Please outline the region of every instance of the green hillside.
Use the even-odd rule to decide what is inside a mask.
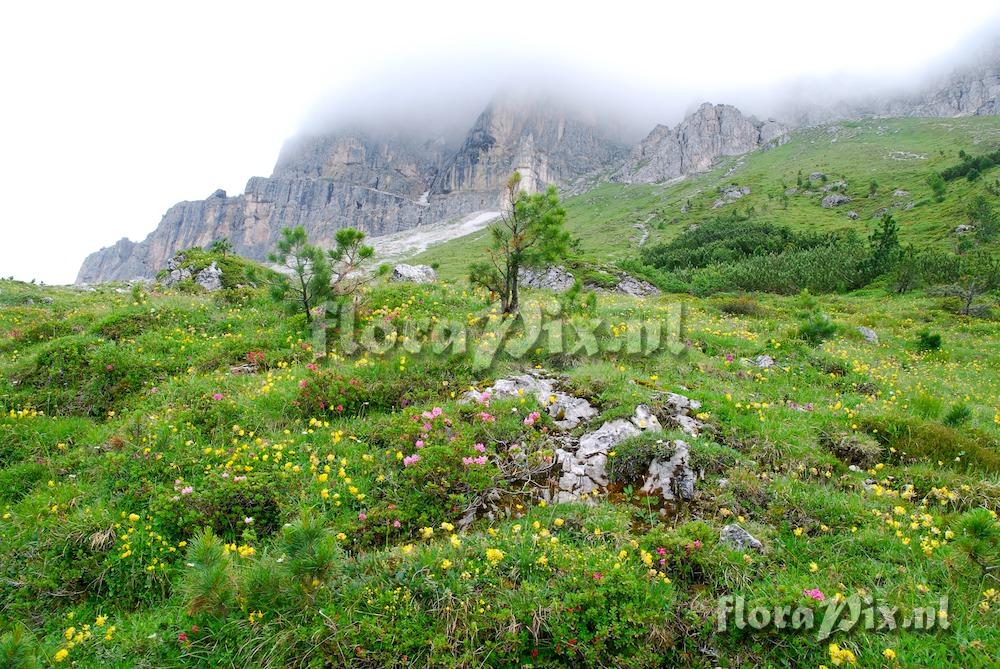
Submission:
[[[974,184],[961,179],[950,183],[944,202],[934,201],[927,177],[958,162],[961,149],[974,156],[1000,148],[1000,118],[993,116],[963,118],[877,119],[845,122],[796,131],[784,146],[725,160],[712,171],[669,184],[632,186],[609,183],[566,200],[567,228],[582,241],[582,250],[600,261],[617,260],[634,255],[643,233],[634,225],[644,225],[649,233],[646,245],[673,238],[689,226],[731,212],[753,210],[755,220],[785,224],[801,230],[822,231],[855,230],[866,236],[876,225],[876,211],[889,210],[901,227],[901,241],[950,247],[955,242],[954,227],[967,222],[965,209],[972,194],[985,192],[985,186],[1000,176],[1000,169],[993,169]],[[485,246],[486,232],[480,232],[431,248],[414,259],[414,263],[439,264],[443,278],[463,278],[467,262]],[[847,183],[846,193],[853,201],[835,208],[822,208],[820,187],[844,179]],[[800,171],[803,179],[816,172],[827,174],[827,181],[814,184],[814,196],[790,195],[783,199],[786,189],[796,187]],[[714,210],[721,188],[733,183],[751,188],[751,194]],[[876,196],[869,197],[871,180],[877,181]],[[859,214],[857,221],[847,218],[848,210]],[[895,197],[897,190],[907,191],[908,195]]]
[[[932,201],[927,175],[1000,145],[1000,118],[871,121],[803,131],[779,149],[731,160],[712,172],[668,186],[603,186],[567,201],[569,227],[583,242],[577,268],[638,258],[636,223],[647,226],[650,245],[717,229],[719,187],[734,181],[752,193],[721,208],[739,241],[813,244],[812,232],[858,229],[852,252],[867,274],[859,289],[722,293],[690,291],[635,297],[602,291],[591,304],[525,289],[518,318],[504,318],[490,295],[459,280],[392,284],[380,274],[340,303],[358,306],[333,327],[333,309],[290,314],[267,289],[275,274],[219,250],[187,253],[185,269],[222,268],[221,289],[208,293],[194,281],[70,288],[0,281],[0,667],[156,668],[661,667],[996,667],[1000,636],[1000,340],[997,316],[1000,264],[965,265],[996,250],[992,240],[952,254],[953,234],[974,195],[988,194],[1000,171],[949,182],[944,202]],[[895,270],[918,264],[892,236],[868,238],[883,207],[892,207],[902,241],[949,251],[902,289]],[[481,253],[483,232],[430,249],[419,260],[439,263],[444,279],[458,279]],[[821,209],[818,195],[781,197],[801,172],[847,179],[850,206]],[[767,263],[808,257],[810,277],[835,270],[829,239],[797,255],[769,254]],[[954,291],[972,286],[974,309]],[[880,264],[884,239],[896,265]],[[698,256],[690,245],[672,256]]]

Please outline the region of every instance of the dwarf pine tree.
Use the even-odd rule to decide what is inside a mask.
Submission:
[[[485,288],[500,298],[503,314],[517,313],[519,307],[519,271],[524,267],[541,265],[553,262],[566,255],[569,247],[569,234],[563,229],[565,211],[560,204],[556,189],[550,186],[544,193],[530,194],[520,191],[521,174],[515,171],[508,181],[505,191],[505,208],[499,219],[490,227],[491,245],[487,252],[488,260],[474,263],[469,267],[469,279],[471,283]]]

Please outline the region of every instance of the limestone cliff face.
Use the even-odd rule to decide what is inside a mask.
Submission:
[[[460,141],[453,144],[440,138],[354,128],[292,140],[283,149],[271,176],[250,178],[243,193],[231,197],[219,190],[204,200],[182,202],[170,208],[154,231],[142,243],[124,239],[87,257],[77,277],[86,283],[154,276],[177,251],[227,237],[241,256],[264,260],[284,227],[302,224],[314,242],[331,246],[336,229],[351,225],[374,235],[401,232],[425,223],[452,220],[477,211],[498,209],[504,183],[515,169],[521,173],[523,187],[534,192],[552,184],[572,193],[608,177],[624,183],[654,183],[706,170],[718,159],[780,144],[787,138],[788,127],[774,120],[760,121],[730,106],[705,104],[674,128],[659,125],[631,151],[606,124],[553,102],[500,97],[487,107]],[[800,107],[785,114],[793,126],[859,116],[946,116],[1000,113],[1000,53],[999,49],[910,97],[851,99],[823,107]]]
[[[1000,114],[1000,43],[982,53],[974,60],[929,83],[916,91],[898,94],[847,96],[831,104],[819,104],[800,101],[780,113],[781,118],[796,126],[812,125],[840,120],[869,117],[946,117]]]
[[[615,180],[627,183],[655,183],[706,170],[720,157],[737,155],[779,144],[786,140],[788,128],[773,120],[759,121],[753,117],[744,116],[738,109],[729,105],[715,105],[704,103],[674,128],[659,125],[634,149],[630,158],[614,176]]]
[[[991,57],[975,65],[968,66],[955,71],[944,81],[933,87],[917,98],[906,99],[889,104],[885,111],[890,114],[895,110],[899,115],[920,116],[953,116],[994,115],[1000,113],[1000,47],[997,47]]]
[[[435,182],[433,192],[439,194],[470,190],[477,191],[502,189],[512,171],[521,171],[522,186],[535,192],[550,184],[566,185],[587,174],[620,162],[628,153],[628,147],[616,137],[614,132],[598,121],[550,102],[526,102],[510,98],[504,98],[494,102],[479,116],[462,145],[448,162]]]
[[[155,230],[141,243],[125,240],[87,256],[76,281],[88,283],[154,276],[177,251],[227,237],[238,254],[261,261],[269,254],[283,227],[303,225],[314,243],[332,245],[336,229],[351,226],[375,235],[399,232],[426,223],[454,219],[476,211],[498,209],[503,186],[514,169],[523,172],[522,186],[533,191],[551,184],[561,186],[590,170],[614,166],[627,156],[627,147],[593,122],[553,105],[505,99],[494,102],[482,113],[459,146],[450,146],[442,139],[387,133],[377,134],[358,129],[292,140],[283,149],[271,177],[251,177],[243,193],[230,197],[220,190],[205,200],[178,203],[168,210]]]

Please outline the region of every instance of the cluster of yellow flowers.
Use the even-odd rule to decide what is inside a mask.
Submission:
[[[242,558],[248,558],[253,556],[256,552],[255,548],[246,544],[238,545],[235,543],[224,544],[224,550],[227,555],[231,553],[236,553]]]
[[[72,649],[97,637],[98,635],[106,641],[111,641],[116,630],[115,625],[107,626],[107,616],[98,615],[93,624],[84,624],[79,627],[71,625],[64,630],[63,635],[65,643],[53,656],[54,663],[62,663],[68,658]],[[66,617],[71,621],[75,618],[75,614],[71,611]]]
[[[983,598],[978,605],[978,609],[984,614],[989,612],[995,604],[1000,603],[1000,591],[994,588],[990,588],[982,593]]]
[[[857,664],[857,657],[851,650],[841,647],[835,643],[831,643],[828,647],[828,651],[831,663],[835,666],[853,666]]]
[[[9,417],[15,419],[29,419],[44,416],[44,412],[31,408],[20,408],[19,410],[11,409],[8,414]]]

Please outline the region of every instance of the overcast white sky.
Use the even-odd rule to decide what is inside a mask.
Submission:
[[[538,63],[569,63],[600,78],[661,93],[676,103],[648,113],[663,122],[676,123],[677,109],[724,91],[766,90],[799,77],[861,76],[891,81],[952,54],[998,15],[997,0],[952,0],[946,4],[841,0],[835,3],[771,2],[488,2],[461,1],[387,2],[185,2],[38,2],[5,2],[0,10],[0,275],[58,283],[72,282],[85,255],[124,236],[139,240],[152,231],[167,208],[179,200],[203,198],[219,187],[237,194],[251,175],[269,175],[283,141],[321,110],[346,108],[376,80],[387,81],[402,71],[411,89],[435,90],[450,78],[484,86],[478,71],[497,73],[497,63],[510,59],[523,69]]]

